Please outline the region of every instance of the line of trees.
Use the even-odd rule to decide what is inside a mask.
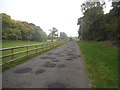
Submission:
[[[38,26],[34,25],[36,24],[26,22],[24,21],[18,21],[11,19],[12,18],[8,15],[4,13],[2,13],[2,39],[5,40],[19,40],[34,41],[45,41],[47,40],[47,36],[45,32]]]
[[[68,41],[69,39],[69,38],[65,32],[60,32],[60,34],[58,33],[58,29],[54,27],[51,29],[49,29],[50,32],[48,36],[40,27],[35,25],[36,24],[25,22],[27,21],[21,21],[10,19],[12,18],[8,15],[4,13],[1,14],[2,17],[0,19],[2,22],[2,40],[14,40],[29,41],[42,41],[51,40],[52,42],[55,41]]]
[[[98,41],[111,40],[116,41],[120,40],[120,33],[118,31],[120,28],[120,1],[118,2],[112,2],[112,6],[113,8],[109,13],[105,14],[104,15],[103,6],[105,6],[105,5],[104,1],[103,3],[97,2],[92,2],[88,1],[84,3],[81,6],[81,10],[83,13],[83,17],[79,18],[78,21],[79,28],[78,35],[79,33],[79,38],[83,40],[94,41]]]
[[[60,34],[59,36],[58,29],[54,27],[51,29],[49,29],[50,32],[48,36],[48,40],[51,40],[52,42],[55,41],[68,41],[69,38],[65,32],[60,32]]]

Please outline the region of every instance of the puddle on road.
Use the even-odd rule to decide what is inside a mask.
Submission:
[[[64,55],[58,55],[58,57],[64,57]]]
[[[55,82],[56,83],[52,83],[47,85],[49,89],[50,88],[66,88],[66,87],[63,83]]]
[[[50,57],[42,57],[39,59],[48,59]]]
[[[40,69],[36,71],[35,74],[40,74],[46,71],[44,69]]]
[[[70,61],[74,60],[70,58],[64,60]]]
[[[57,58],[51,57],[48,59],[55,59]]]
[[[17,70],[14,71],[14,73],[18,74],[22,74],[27,73],[33,70],[31,69],[33,68],[26,67],[25,68],[21,68]]]
[[[57,64],[53,63],[48,62],[43,65],[45,67],[55,67],[56,65]]]
[[[76,59],[78,57],[70,57]]]
[[[52,60],[52,62],[59,62],[59,60]]]
[[[66,66],[63,64],[59,64],[58,67],[60,68],[64,68]]]

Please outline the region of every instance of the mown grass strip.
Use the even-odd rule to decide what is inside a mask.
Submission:
[[[105,44],[107,43],[105,42],[89,42],[83,41],[79,41],[77,42],[79,46],[83,56],[85,64],[87,69],[88,75],[89,77],[93,88],[118,88],[118,49],[116,48],[104,45]]]

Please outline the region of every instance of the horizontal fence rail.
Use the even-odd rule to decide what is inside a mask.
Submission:
[[[10,55],[12,59],[4,63],[0,64],[0,66],[2,66],[13,62],[16,61],[16,60],[26,56],[31,55],[33,54],[42,52],[50,49],[58,46],[63,44],[63,42],[51,42],[47,43],[37,44],[27,45],[19,46],[7,48],[0,49],[0,51],[4,52],[3,51],[11,50],[11,53],[6,55],[0,56],[0,59],[7,58],[5,57],[10,57]],[[26,54],[19,57],[15,58],[14,59],[14,55],[21,54],[21,53],[25,53]],[[15,52],[14,51],[15,49],[19,49],[20,48],[25,48],[26,50]],[[33,53],[29,54],[30,51],[36,51]],[[34,48],[33,49],[29,49],[29,47],[31,47],[34,46]],[[42,51],[37,51],[40,50]]]

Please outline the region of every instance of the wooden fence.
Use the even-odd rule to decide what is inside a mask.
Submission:
[[[7,58],[5,57],[10,57],[11,55],[12,59],[4,63],[0,64],[0,66],[2,66],[13,62],[23,57],[37,53],[45,51],[55,47],[63,44],[62,42],[50,42],[50,43],[36,44],[29,45],[19,46],[7,48],[0,49],[0,51],[4,51],[11,50],[11,53],[3,56],[0,56],[0,59]],[[26,50],[17,52],[14,52],[14,49],[19,49],[20,48],[26,48]],[[15,58],[14,59],[14,55],[21,54],[21,53],[25,53],[25,55]],[[33,46],[35,46],[35,48],[34,49],[30,49],[28,48]],[[31,51],[36,51],[34,53],[30,54],[28,52]],[[41,49],[41,51],[37,51],[40,50]]]

